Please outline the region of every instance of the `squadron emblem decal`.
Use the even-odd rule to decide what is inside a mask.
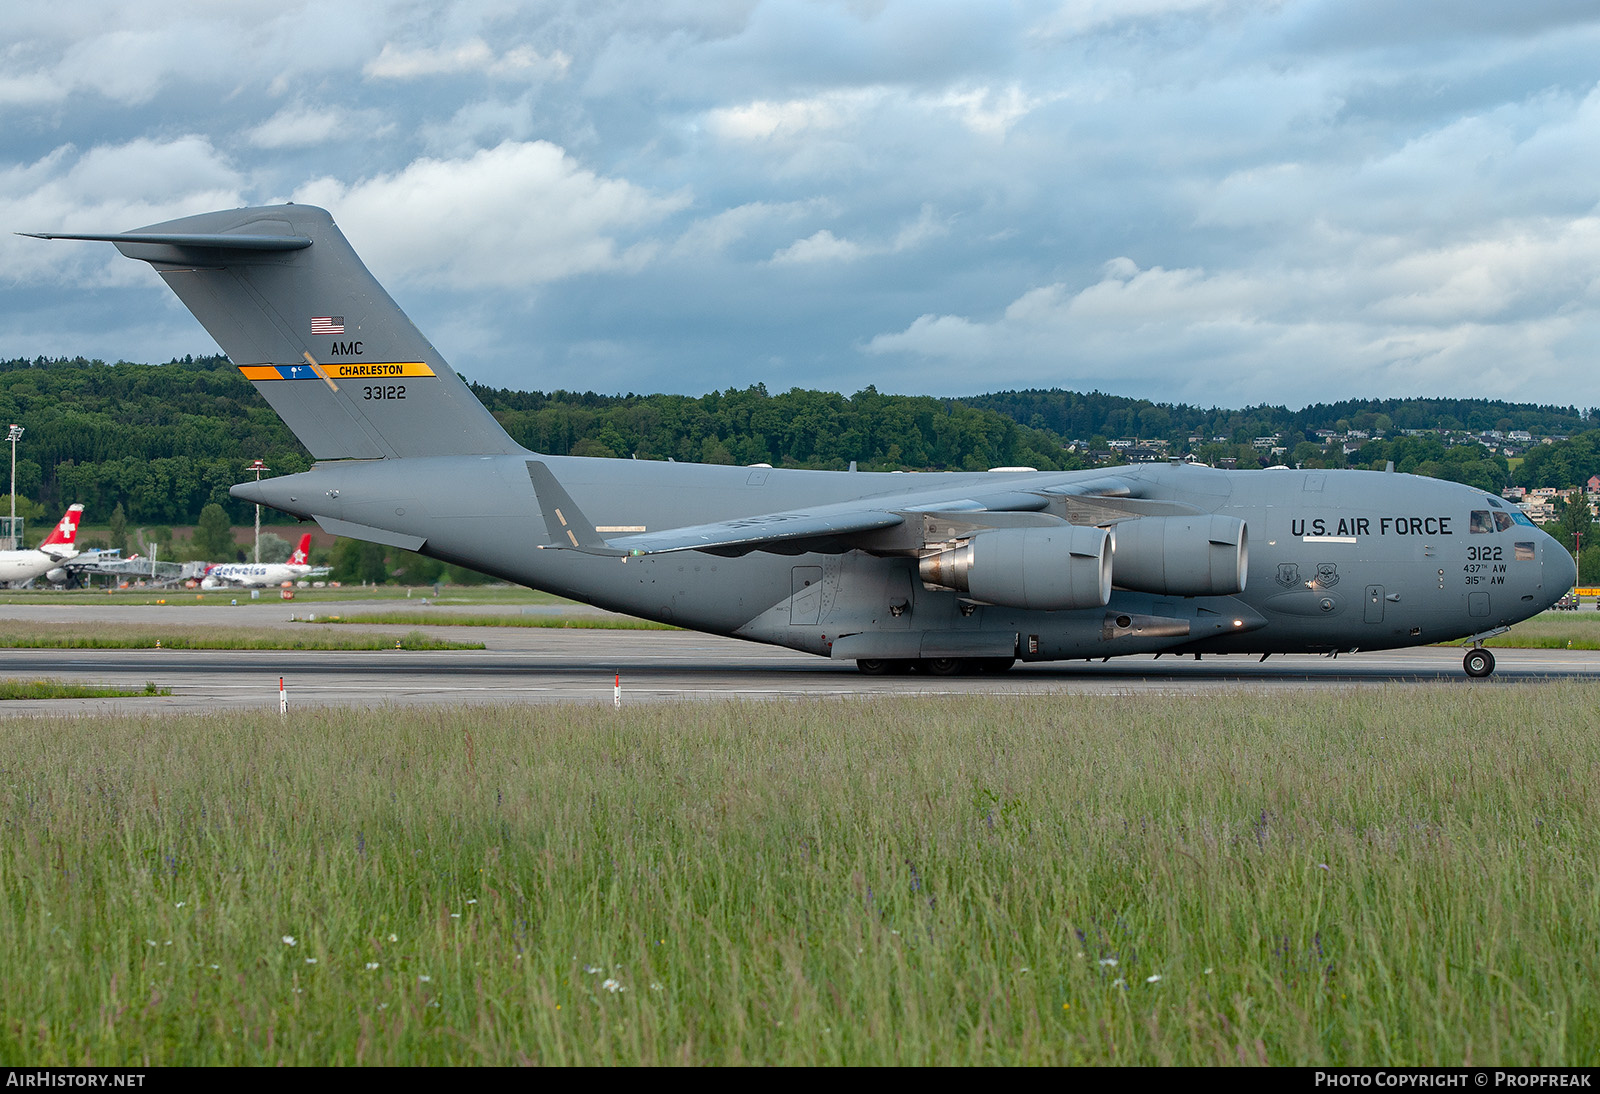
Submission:
[[[1291,588],[1300,583],[1298,564],[1294,563],[1279,563],[1275,579],[1277,583],[1286,588]]]

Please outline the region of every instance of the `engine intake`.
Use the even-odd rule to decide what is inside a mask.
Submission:
[[[982,531],[964,545],[920,558],[918,571],[927,586],[951,589],[992,605],[1035,610],[1066,610],[1103,607],[1109,601],[1112,579],[1110,536],[1105,529],[1065,524],[1059,527],[1033,527]]]
[[[1115,528],[1113,552],[1113,580],[1117,587],[1164,595],[1197,596],[1239,594],[1245,589],[1248,561],[1246,524],[1238,518],[1218,515],[1147,517],[1120,523]]]

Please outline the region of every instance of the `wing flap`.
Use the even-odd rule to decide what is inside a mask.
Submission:
[[[799,547],[807,541],[828,541],[892,527],[903,523],[903,516],[885,510],[857,510],[842,512],[783,512],[613,538],[607,541],[607,545],[634,556],[696,550],[727,554],[742,554],[752,550],[768,550]]]

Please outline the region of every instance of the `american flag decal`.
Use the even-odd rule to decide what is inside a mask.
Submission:
[[[311,318],[311,335],[341,335],[345,334],[344,317],[340,316],[319,316]]]

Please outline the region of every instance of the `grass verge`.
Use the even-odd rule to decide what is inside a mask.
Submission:
[[[408,612],[387,612],[346,617],[317,615],[314,619],[298,618],[297,622],[321,624],[348,624],[422,626],[450,626],[626,630],[676,630],[681,629],[667,624],[629,617],[527,615]]]
[[[1483,645],[1500,648],[1557,649],[1594,650],[1600,649],[1600,612],[1561,612],[1549,611],[1513,626],[1509,632],[1486,641]],[[1465,641],[1449,643],[1457,646],[1466,645]]]
[[[171,695],[171,688],[159,688],[154,682],[149,682],[141,689],[132,689],[109,686],[82,685],[47,679],[25,680],[0,680],[0,700],[83,698],[115,698]]]
[[[411,650],[457,650],[484,649],[483,643],[434,639],[417,631],[398,637],[368,633],[321,633],[282,628],[255,629],[189,625],[41,623],[17,623],[0,632],[0,648],[141,649],[348,650],[406,649]]]

